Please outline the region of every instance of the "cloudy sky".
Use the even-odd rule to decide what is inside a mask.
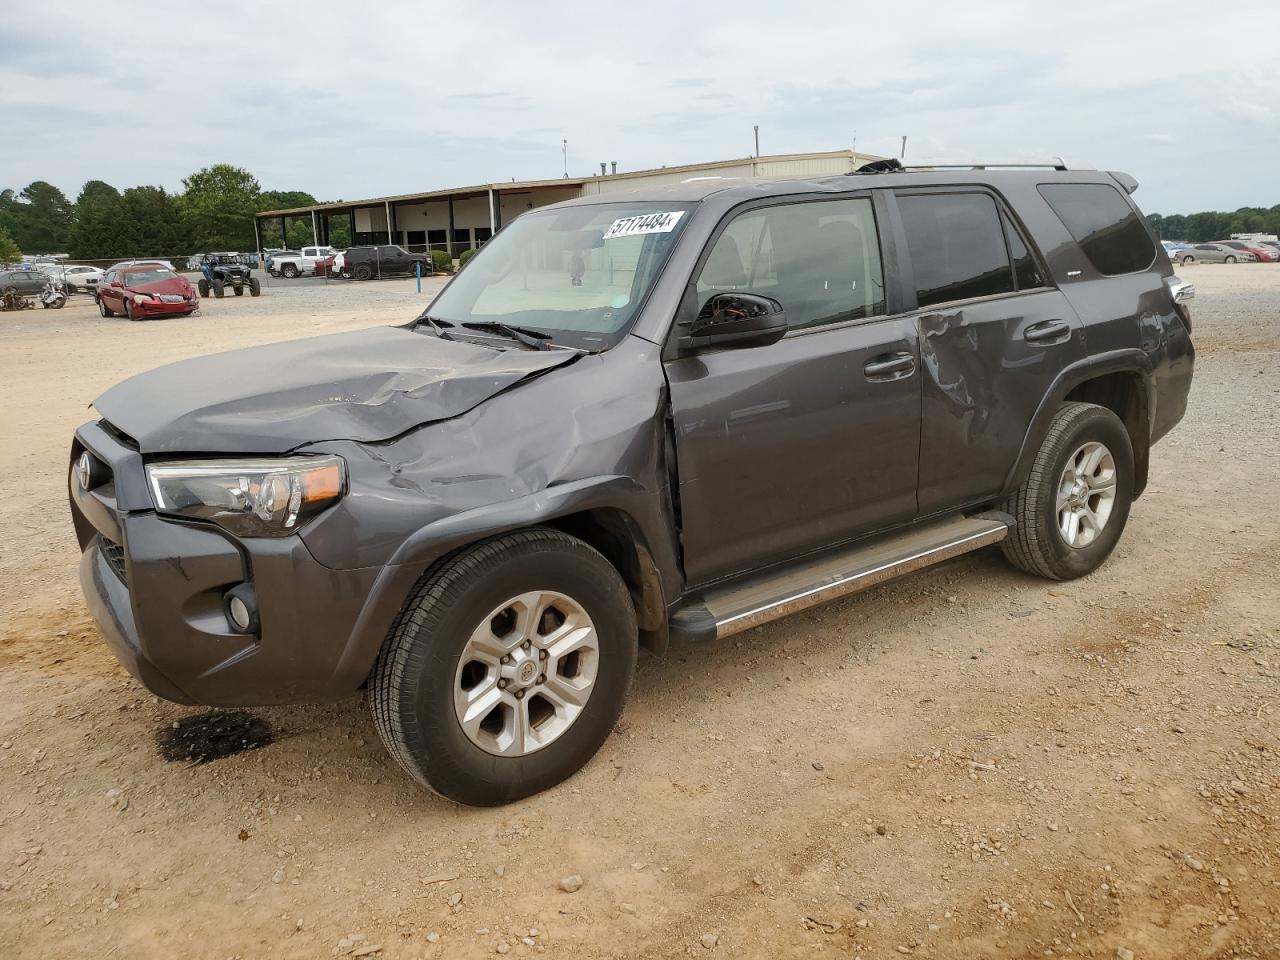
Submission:
[[[423,3],[390,1],[301,4],[61,2],[43,2],[33,30],[0,32],[0,187],[47,179],[74,197],[86,179],[178,189],[183,175],[223,160],[249,168],[267,189],[303,189],[323,200],[357,198],[500,180],[554,177],[561,173],[561,140],[569,140],[569,172],[586,175],[603,160],[627,169],[747,156],[758,123],[763,154],[850,148],[896,156],[902,134],[908,135],[908,161],[1065,157],[1071,163],[1131,171],[1143,184],[1137,198],[1150,213],[1280,204],[1280,1],[1239,0],[1226,3],[1162,0],[834,2],[560,2]]]

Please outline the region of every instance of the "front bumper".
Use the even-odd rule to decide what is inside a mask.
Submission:
[[[213,526],[176,521],[156,515],[146,488],[142,457],[123,440],[94,422],[79,429],[72,450],[69,490],[73,519],[81,549],[80,579],[87,605],[116,658],[150,691],[175,703],[242,706],[305,702],[345,696],[365,679],[352,665],[349,650],[362,629],[362,614],[382,568],[335,570],[318,563],[298,536],[237,540]],[[254,634],[236,633],[223,611],[223,597],[233,586],[251,584],[257,599],[260,626]],[[96,458],[94,478],[86,490],[76,476],[75,464],[85,449]]]
[[[192,312],[199,307],[199,298],[194,295],[188,299],[176,302],[168,302],[157,300],[137,300],[133,300],[135,312],[140,315],[165,315]]]

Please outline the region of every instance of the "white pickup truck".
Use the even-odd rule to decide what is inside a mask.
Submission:
[[[274,276],[282,276],[289,279],[317,273],[317,268],[331,266],[333,259],[337,252],[334,248],[327,246],[310,246],[301,248],[300,252],[285,252],[272,255],[269,262],[269,272]]]

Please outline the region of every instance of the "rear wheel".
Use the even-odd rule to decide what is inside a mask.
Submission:
[[[98,297],[97,301],[100,314],[103,318],[111,318],[115,316],[114,311],[107,307],[105,300],[101,297]]]
[[[297,266],[291,263],[286,263],[281,269],[281,274],[286,278],[293,279],[299,277],[299,271]]]
[[[222,298],[225,293],[224,282],[215,278],[211,283],[213,294],[215,298]]]
[[[1014,516],[1017,525],[1002,545],[1007,560],[1026,572],[1057,580],[1073,579],[1091,573],[1105,561],[1120,538],[1128,518],[1133,493],[1134,463],[1131,442],[1123,423],[1111,410],[1092,404],[1070,402],[1063,405],[1053,419],[1026,481],[1006,502],[1003,508]]]
[[[261,289],[259,280],[256,278],[250,278],[248,282],[249,290],[251,296],[256,297],[260,295]]]
[[[1183,256],[1180,260],[1181,265],[1185,265],[1189,263],[1195,263],[1195,256],[1186,255],[1188,256]]]
[[[501,536],[461,551],[440,564],[419,583],[400,615],[380,653],[370,679],[370,701],[376,725],[390,753],[410,775],[434,791],[464,804],[494,805],[517,800],[553,786],[573,774],[594,755],[615,725],[635,668],[638,632],[629,591],[613,566],[591,546],[557,531],[534,528]]]

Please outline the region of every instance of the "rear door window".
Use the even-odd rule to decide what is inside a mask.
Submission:
[[[1091,264],[1103,275],[1113,276],[1141,271],[1150,267],[1155,257],[1154,244],[1138,214],[1117,189],[1106,184],[1051,183],[1038,185],[1039,192],[1079,244]]]
[[[778,300],[786,311],[788,329],[798,329],[865,318],[885,314],[885,297],[877,231],[871,200],[863,197],[834,200],[787,203],[752,209],[735,218],[718,237],[696,282],[699,305],[718,292],[752,293]]]
[[[1002,216],[993,198],[986,193],[931,193],[899,195],[897,201],[904,225],[916,287],[918,307],[923,308],[943,303],[1011,293],[1015,290],[1014,271],[1010,261]],[[1040,286],[1028,271],[1028,285]]]

